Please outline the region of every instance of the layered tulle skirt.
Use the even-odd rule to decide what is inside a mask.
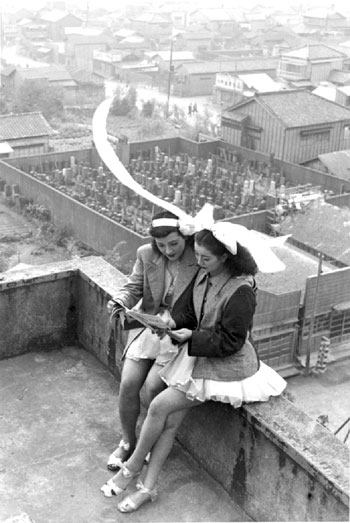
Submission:
[[[218,381],[210,379],[201,379],[192,377],[193,369],[197,358],[188,356],[187,351],[187,343],[181,349],[178,356],[167,362],[164,367],[160,370],[159,374],[166,384],[179,390],[186,394],[189,399],[203,401],[212,400],[230,404],[236,408],[240,407],[243,403],[268,401],[271,396],[277,396],[281,394],[287,385],[286,381],[273,369],[260,361],[260,366],[258,371],[250,377],[239,381]]]

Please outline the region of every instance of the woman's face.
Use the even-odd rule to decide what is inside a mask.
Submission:
[[[175,261],[179,259],[183,253],[186,245],[186,242],[184,237],[178,233],[174,231],[169,234],[163,238],[155,238],[156,245],[161,253],[163,255],[171,261]]]
[[[227,260],[226,254],[219,256],[212,254],[208,249],[203,246],[199,245],[195,242],[195,253],[198,265],[202,268],[206,270],[206,272],[213,276],[219,274],[223,270],[225,261]]]

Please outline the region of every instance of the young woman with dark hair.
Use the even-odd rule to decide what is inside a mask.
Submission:
[[[150,232],[152,242],[138,248],[136,261],[127,282],[116,294],[107,306],[112,317],[117,317],[124,308],[130,309],[136,306],[142,312],[153,315],[160,315],[164,321],[173,327],[184,325],[183,303],[190,284],[198,270],[193,248],[193,238],[184,235],[180,230],[178,216],[164,210],[153,217]],[[123,357],[124,361],[119,394],[119,413],[122,430],[122,439],[116,449],[109,457],[107,467],[115,472],[130,455],[136,446],[136,426],[140,411],[140,390],[145,382],[146,397],[149,401],[166,386],[158,374],[159,368],[168,360],[176,349],[168,335],[161,339],[148,328],[135,328],[128,331]]]
[[[136,491],[123,499],[118,505],[120,512],[133,512],[149,500],[154,500],[157,494],[155,487],[161,468],[173,445],[177,429],[189,409],[209,400],[228,403],[237,408],[245,402],[267,401],[269,397],[280,395],[287,383],[272,369],[260,361],[253,344],[251,333],[256,303],[256,290],[254,276],[259,268],[250,253],[242,244],[242,227],[222,222],[213,225],[210,230],[203,230],[195,235],[195,251],[200,270],[194,282],[193,292],[187,306],[196,322],[196,329],[188,324],[172,332],[173,338],[183,345],[177,355],[160,370],[160,375],[168,386],[152,400],[135,449],[120,471],[101,488],[106,495],[121,495],[133,479],[140,475],[146,454],[151,451],[151,456],[143,481],[138,481]]]

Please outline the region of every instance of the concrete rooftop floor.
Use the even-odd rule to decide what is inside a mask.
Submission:
[[[220,486],[192,460],[189,456],[177,443],[167,461],[159,481],[159,498],[153,503],[149,503],[132,515],[122,514],[116,509],[117,498],[105,498],[99,490],[101,485],[114,474],[106,470],[106,459],[121,437],[119,422],[116,416],[118,385],[114,377],[93,355],[76,347],[68,347],[61,350],[30,353],[0,362],[0,381],[1,399],[0,424],[0,523],[18,522],[27,523],[83,523],[154,522],[251,521]]]

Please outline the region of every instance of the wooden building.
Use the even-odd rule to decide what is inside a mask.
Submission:
[[[316,157],[320,154],[350,148],[350,110],[335,103],[321,98],[305,90],[287,90],[278,92],[257,94],[253,97],[235,105],[223,113],[221,121],[222,133],[222,139],[232,144],[274,155],[276,158],[295,163],[301,163]]]
[[[244,58],[246,59],[224,60],[212,62],[200,62],[180,65],[175,70],[175,74],[173,86],[174,95],[187,97],[192,96],[210,95],[213,94],[216,78],[216,74],[221,73],[244,74],[265,73],[274,78],[276,77],[276,70],[279,59],[267,58]]]
[[[322,44],[308,44],[281,54],[277,74],[280,78],[290,82],[293,86],[298,87],[300,82],[304,83],[309,82],[310,86],[315,86],[328,79],[329,75],[332,70],[342,70],[344,61],[346,58],[346,54]]]
[[[24,81],[39,81],[48,85],[48,86],[61,88],[67,91],[75,91],[78,86],[65,66],[54,64],[48,66],[24,68],[25,67],[17,67],[15,75],[15,87],[17,87]]]
[[[171,19],[161,13],[153,12],[146,12],[148,13],[143,13],[139,16],[135,18],[130,19],[130,24],[131,28],[143,36],[151,39],[156,42],[162,41],[165,38],[170,37],[172,30],[172,23]]]
[[[40,112],[27,113],[3,115],[0,116],[0,143],[7,143],[12,149],[11,157],[16,156],[25,156],[42,154],[49,152],[49,136],[53,134],[53,130]]]
[[[66,11],[58,10],[48,10],[42,13],[38,20],[39,23],[45,25],[47,32],[48,38],[54,41],[62,41],[65,36],[65,32],[66,28],[81,27],[83,24],[83,20],[75,15]]]

